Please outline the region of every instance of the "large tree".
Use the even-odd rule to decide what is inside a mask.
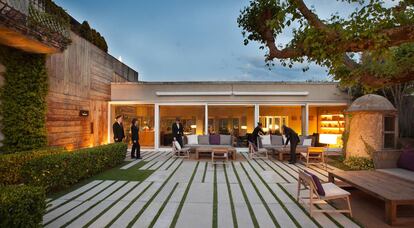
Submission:
[[[250,4],[242,10],[238,20],[239,27],[243,29],[244,42],[246,45],[251,41],[259,42],[262,46],[259,48],[268,50],[265,57],[270,65],[274,59],[280,60],[283,66],[291,66],[296,62],[312,62],[327,67],[335,80],[347,85],[353,85],[361,83],[364,87],[374,89],[407,82],[414,80],[414,0],[395,1],[391,4],[386,4],[381,0],[337,0],[343,4],[347,4],[351,7],[357,6],[354,12],[349,15],[334,13],[328,18],[321,18],[316,14],[315,10],[308,7],[303,0],[251,0]],[[281,37],[291,28],[292,30],[292,39],[284,44],[280,44]]]

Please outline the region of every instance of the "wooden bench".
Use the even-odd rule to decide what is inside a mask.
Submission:
[[[207,154],[211,155],[213,151],[213,149],[223,149],[227,150],[228,155],[229,153],[229,158],[231,158],[234,160],[236,160],[237,156],[237,153],[235,148],[231,147],[212,147],[205,146],[201,147],[197,147],[195,150],[196,158],[198,160],[200,156],[200,154]]]
[[[366,193],[382,200],[385,202],[385,218],[387,223],[391,225],[397,224],[397,205],[414,205],[414,183],[398,178],[388,174],[376,171],[335,171],[333,172],[329,172],[329,181],[334,183],[335,179],[338,179]]]

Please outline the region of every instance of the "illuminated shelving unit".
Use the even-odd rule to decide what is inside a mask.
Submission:
[[[322,134],[337,135],[337,144],[332,146],[335,147],[340,147],[342,143],[341,137],[345,129],[345,119],[343,114],[341,113],[328,113],[324,114],[319,115],[319,134]]]

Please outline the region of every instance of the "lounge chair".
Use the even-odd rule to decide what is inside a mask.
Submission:
[[[323,147],[308,147],[307,150],[300,153],[300,159],[302,162],[302,158],[305,159],[305,163],[306,167],[309,167],[310,164],[320,164],[322,163],[325,167],[326,170],[327,166],[327,165],[325,161],[325,148]]]
[[[319,194],[318,191],[317,186],[314,179],[318,178],[312,174],[303,172],[304,171],[299,171],[298,187],[297,198],[298,203],[300,200],[307,199],[309,200],[309,212],[312,218],[314,212],[335,213],[348,213],[352,218],[352,213],[349,196],[350,196],[350,193],[337,186],[333,183],[328,183],[320,184],[324,192],[324,195]],[[321,201],[327,201],[335,199],[343,199],[347,201],[348,209],[316,209],[318,210],[313,209],[313,205],[321,203]],[[309,197],[300,197],[301,190],[305,190],[309,188]],[[304,185],[305,188],[301,189],[301,185]]]
[[[174,139],[172,143],[172,156],[174,157],[189,158],[190,156],[189,151],[190,153],[190,148],[181,148],[180,144]]]
[[[250,159],[263,158],[268,159],[268,150],[264,148],[257,148],[253,143],[249,142],[249,157]]]

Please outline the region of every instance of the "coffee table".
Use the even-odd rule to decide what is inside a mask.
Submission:
[[[219,159],[223,161],[223,163],[227,163],[228,161],[229,156],[228,149],[226,148],[213,148],[212,151],[211,155],[212,165],[217,164],[216,159]]]
[[[206,146],[204,147],[199,147],[195,149],[196,157],[196,159],[199,159],[200,154],[206,153],[211,154],[214,148],[215,149],[219,149],[226,150],[229,155],[227,156],[234,160],[236,160],[237,156],[237,152],[235,148],[227,147],[210,147]]]
[[[374,171],[334,171],[329,173],[329,181],[333,183],[336,178],[362,191],[385,202],[385,217],[388,224],[392,225],[397,223],[397,205],[414,205],[414,183],[396,177],[382,172]]]

